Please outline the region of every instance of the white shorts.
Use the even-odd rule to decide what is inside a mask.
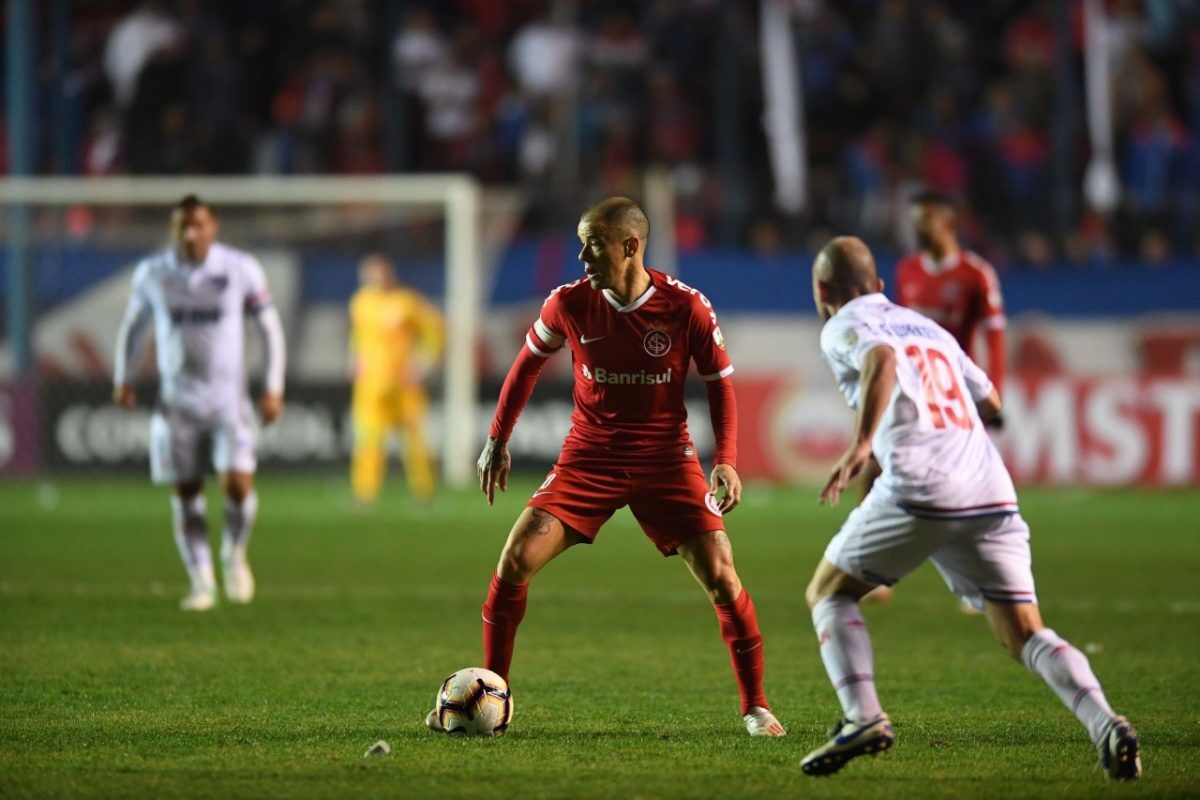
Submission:
[[[236,413],[228,413],[207,419],[196,417],[178,409],[158,408],[151,417],[149,445],[152,482],[158,484],[178,484],[200,479],[211,470],[219,473],[229,471],[253,473],[256,468],[254,416],[249,401],[244,399]]]
[[[888,499],[877,497],[872,493],[849,516],[841,529],[826,548],[824,558],[847,574],[869,585],[892,585],[928,559],[932,561],[953,593],[982,611],[984,600],[1007,603],[1037,603],[1031,566],[1030,533],[1028,526],[1018,513],[996,514],[974,518],[937,519],[914,516]]]

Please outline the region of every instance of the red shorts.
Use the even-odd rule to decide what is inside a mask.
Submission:
[[[526,505],[544,510],[591,541],[616,510],[628,505],[645,533],[665,557],[673,555],[679,545],[702,533],[725,530],[721,514],[698,462],[687,461],[656,470],[629,470],[585,468],[556,465]]]

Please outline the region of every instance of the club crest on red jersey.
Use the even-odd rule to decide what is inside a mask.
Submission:
[[[643,344],[645,351],[650,355],[654,357],[662,357],[670,350],[672,342],[670,337],[666,332],[656,329],[648,332],[644,337]]]

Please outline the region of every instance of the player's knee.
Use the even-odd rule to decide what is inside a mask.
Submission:
[[[552,520],[549,515],[534,513],[524,520],[518,529],[510,537],[501,553],[497,571],[502,579],[511,582],[526,582],[541,567],[544,556],[540,553],[537,544],[551,530]]]
[[[733,602],[741,592],[742,587],[738,576],[731,563],[714,565],[701,576],[701,582],[712,602],[722,604]]]
[[[824,599],[837,593],[837,584],[830,574],[825,571],[818,569],[805,589],[805,600],[810,610]]]
[[[202,493],[203,486],[201,481],[195,481],[186,483],[176,484],[174,488],[177,496],[182,500],[186,501],[194,498]]]
[[[235,504],[241,504],[250,493],[252,486],[250,480],[232,479],[226,483],[225,490],[225,494],[229,501]]]
[[[502,580],[514,583],[522,583],[528,580],[532,575],[533,569],[531,561],[524,549],[517,543],[506,545],[501,554],[497,569],[497,573]]]

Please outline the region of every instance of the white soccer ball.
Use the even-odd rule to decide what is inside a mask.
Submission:
[[[512,719],[514,707],[511,692],[506,681],[496,673],[482,668],[466,668],[458,671],[445,679],[438,691],[435,707],[438,719],[445,732],[455,737],[480,736],[502,736]]]

